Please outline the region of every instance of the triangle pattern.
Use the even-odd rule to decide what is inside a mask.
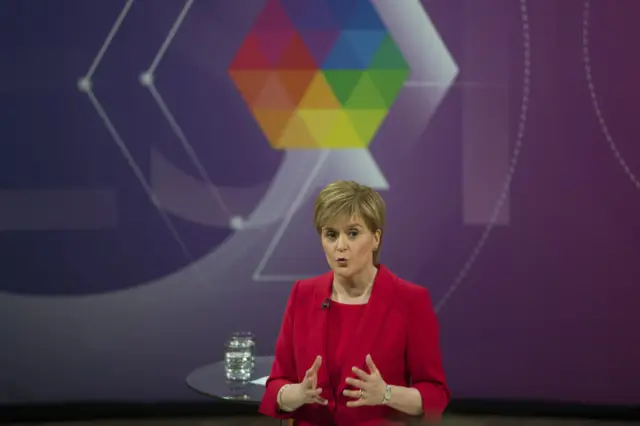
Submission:
[[[294,115],[294,110],[255,109],[254,109],[252,111],[258,124],[271,146],[274,148],[278,148],[278,142],[281,138],[284,131]]]
[[[281,0],[267,0],[267,2],[256,19],[252,27],[255,30],[259,32],[266,31],[281,30],[296,30],[284,7]]]
[[[344,149],[365,148],[367,145],[356,131],[348,116],[344,110],[339,110],[336,115],[329,129],[329,130],[319,142],[320,147],[326,149]]]
[[[341,29],[344,29],[347,25],[356,8],[356,4],[358,0],[325,0],[326,3],[330,10],[332,15],[337,23]]]
[[[338,30],[302,30],[300,33],[304,42],[308,48],[309,52],[317,64],[322,64],[325,60],[339,36],[341,32]]]
[[[249,106],[253,105],[256,100],[259,96],[270,74],[270,71],[262,70],[230,70],[229,74],[235,85],[240,92],[244,100]]]
[[[358,135],[363,143],[368,147],[388,113],[388,109],[347,109],[345,112]]]
[[[367,68],[372,61],[382,42],[388,33],[384,30],[346,30],[342,32],[341,37],[345,38],[355,53],[358,55],[360,63],[363,64],[363,68]]]
[[[282,69],[308,69],[313,70],[317,69],[317,65],[306,46],[300,35],[297,32],[291,39],[289,44],[276,64],[277,68]]]
[[[341,104],[345,105],[355,87],[358,83],[363,73],[362,71],[354,70],[327,70],[323,72],[328,83],[331,87],[334,93]]]
[[[317,141],[311,133],[305,121],[299,112],[295,112],[286,126],[275,147],[278,149],[314,149],[318,147]]]
[[[374,85],[377,89],[386,107],[389,108],[397,98],[403,86],[409,75],[409,70],[370,70],[368,73]]]
[[[280,70],[276,71],[280,79],[288,93],[291,100],[296,107],[301,101],[307,90],[317,72],[316,70],[308,70]]]
[[[270,68],[272,68],[277,64],[287,48],[291,45],[293,38],[297,35],[294,29],[261,29],[263,30],[254,29],[254,33],[259,45],[259,49],[262,54],[267,60]]]
[[[339,109],[341,106],[332,89],[329,85],[323,73],[321,72],[317,72],[307,90],[299,105],[299,108],[304,109]]]
[[[263,54],[259,40],[255,33],[251,32],[245,38],[234,58],[229,68],[231,70],[263,69],[270,67],[269,59]]]
[[[367,68],[367,64],[362,60],[351,43],[351,40],[342,32],[333,46],[330,52],[322,63],[322,67],[324,70],[333,69],[363,69]]]
[[[251,106],[252,108],[261,109],[278,109],[293,110],[295,107],[285,87],[279,78],[277,72],[271,71],[261,91],[255,101]]]
[[[314,30],[339,30],[341,27],[334,17],[332,12],[327,2],[315,0],[310,1],[298,0],[282,0],[283,6],[294,25],[299,31]]]
[[[364,72],[353,91],[347,100],[345,106],[350,109],[387,109],[384,101],[375,85],[371,79],[368,72]]]
[[[370,65],[371,69],[387,69],[408,70],[409,67],[402,53],[399,49],[397,45],[389,35],[387,35],[382,42]]]
[[[352,11],[344,27],[346,29],[371,30],[385,30],[385,26],[380,17],[372,1],[370,0],[355,0],[355,7]]]
[[[336,109],[324,110],[310,110],[300,109],[299,113],[314,139],[318,144],[318,146],[323,146],[322,141],[326,139],[334,123],[338,118],[341,111]]]

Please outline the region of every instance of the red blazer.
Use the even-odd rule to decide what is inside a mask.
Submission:
[[[439,420],[450,399],[450,393],[445,383],[438,338],[438,325],[427,289],[398,278],[381,265],[360,324],[343,362],[342,380],[332,388],[324,363],[318,373],[318,387],[323,389],[322,397],[329,401],[327,407],[316,404],[303,406],[291,413],[279,412],[276,399],[279,388],[286,383],[299,383],[318,354],[326,360],[326,344],[327,310],[322,308],[325,300],[331,297],[333,272],[295,283],[288,301],[275,351],[275,359],[260,408],[260,413],[280,419],[293,418],[298,426],[323,425],[354,426],[397,425],[420,420],[403,414],[387,406],[346,407],[346,402],[352,399],[342,395],[347,377],[354,377],[350,367],[356,366],[368,372],[365,361],[366,354],[371,355],[383,378],[390,385],[411,386],[419,391],[422,397],[424,420]]]

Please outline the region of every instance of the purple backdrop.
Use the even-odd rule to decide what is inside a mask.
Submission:
[[[640,227],[640,125],[633,106],[640,94],[635,80],[640,64],[628,41],[640,38],[636,21],[640,3],[623,0],[487,0],[373,1],[411,66],[412,74],[368,151],[273,151],[225,71],[264,2],[119,0],[46,2],[6,0],[0,5],[1,48],[0,81],[0,272],[0,403],[124,400],[188,400],[198,398],[184,386],[184,378],[193,368],[220,358],[223,343],[231,331],[252,330],[258,335],[260,355],[272,353],[286,298],[293,280],[325,271],[321,250],[311,225],[311,200],[321,185],[338,178],[355,179],[381,189],[389,205],[389,222],[382,260],[397,273],[430,289],[440,319],[443,351],[450,384],[456,397],[535,399],[614,404],[640,402],[638,326]]]

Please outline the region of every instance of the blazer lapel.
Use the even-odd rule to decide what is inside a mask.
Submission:
[[[328,372],[326,367],[327,357],[327,335],[328,319],[333,279],[333,271],[318,277],[320,283],[315,287],[312,298],[311,307],[313,313],[310,317],[308,339],[305,339],[308,345],[309,353],[309,360],[307,366],[303,366],[304,370],[310,368],[316,356],[318,355],[322,356],[323,363],[318,373],[318,387],[328,388],[330,382]]]
[[[362,317],[357,327],[354,337],[345,352],[345,357],[342,369],[342,378],[354,376],[350,369],[355,366],[367,371],[365,359],[372,349],[379,332],[385,323],[391,299],[394,293],[395,277],[385,266],[379,264],[379,269],[373,285],[372,291]],[[347,384],[343,381],[338,387],[340,393],[346,388]]]

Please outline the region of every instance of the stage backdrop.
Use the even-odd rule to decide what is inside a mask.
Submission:
[[[257,335],[259,355],[272,354],[285,303],[294,280],[326,271],[319,241],[312,228],[311,204],[320,187],[335,179],[353,179],[380,189],[389,206],[382,261],[398,274],[430,289],[439,319],[446,372],[455,397],[525,399],[615,404],[640,402],[638,326],[640,229],[640,124],[635,106],[640,94],[640,59],[631,46],[640,36],[640,2],[622,0],[308,0],[186,0],[80,0],[48,1],[4,0],[0,6],[0,259],[0,402],[8,404],[91,401],[186,401],[201,398],[186,388],[184,378],[193,368],[221,359],[223,343],[232,331],[251,330]]]

